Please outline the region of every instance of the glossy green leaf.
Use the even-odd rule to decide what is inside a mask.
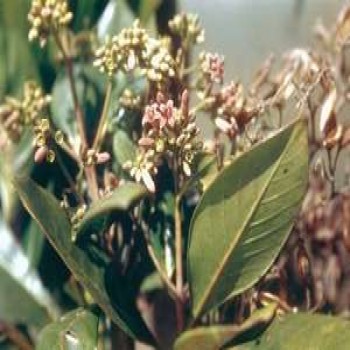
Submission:
[[[71,235],[71,225],[69,219],[57,200],[48,192],[37,185],[31,180],[27,178],[17,178],[15,182],[15,186],[24,205],[32,216],[39,224],[42,230],[67,266],[75,276],[89,292],[95,301],[107,314],[116,323],[127,333],[133,337],[147,342],[151,342],[152,338],[148,330],[136,308],[128,299],[128,295],[122,292],[127,287],[118,281],[114,273],[113,267],[110,262],[95,261],[97,260],[92,256],[72,242]],[[127,205],[131,199],[124,199],[123,205]],[[106,204],[108,208],[113,207]],[[126,191],[130,187],[126,186]]]
[[[350,323],[348,320],[338,317],[316,314],[298,313],[276,317],[270,326],[257,339],[229,348],[233,350],[287,350],[305,349],[334,350],[345,350],[349,348],[350,340],[350,331],[349,333]]]
[[[84,216],[80,224],[78,231],[78,235],[92,224],[92,222],[111,213],[113,211],[126,211],[140,200],[145,197],[148,193],[146,188],[142,185],[135,183],[131,182],[123,185],[115,189],[111,194],[104,197],[94,202]]]
[[[15,240],[13,235],[7,226],[0,220],[0,316],[1,320],[13,323],[26,323],[38,326],[42,326],[57,316],[57,310],[54,302],[44,287],[38,275],[30,266],[30,262],[24,254],[19,245]]]
[[[227,342],[232,341],[232,339],[252,329],[252,328],[265,326],[270,323],[274,316],[275,315],[276,305],[272,304],[264,308],[256,311],[247,320],[239,325],[218,325],[207,327],[199,327],[185,332],[177,339],[174,350],[191,350],[195,349],[206,350],[217,350],[222,348]]]
[[[191,223],[188,262],[188,270],[191,292],[193,314],[196,318],[213,307],[253,286],[267,271],[279,253],[291,229],[306,188],[308,176],[308,160],[307,129],[304,121],[298,120],[237,158],[220,173],[204,194],[195,212]]]
[[[46,326],[39,335],[38,343],[36,347],[37,350],[74,350],[96,350],[98,342],[98,317],[90,311],[79,308],[79,309],[72,311],[65,315],[59,320]]]

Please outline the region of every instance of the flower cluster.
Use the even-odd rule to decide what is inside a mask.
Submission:
[[[149,50],[149,54],[150,60],[148,69],[146,69],[147,78],[151,81],[158,83],[158,87],[161,88],[168,79],[174,77],[176,73],[176,65],[175,61],[169,52],[169,51],[159,40],[154,40],[150,41]]]
[[[40,163],[45,160],[51,163],[55,160],[56,156],[54,151],[51,148],[51,133],[49,119],[44,118],[37,122],[33,129],[35,137],[34,138],[34,146],[37,148],[34,157],[35,163]],[[59,139],[59,137],[61,136],[57,135]]]
[[[228,136],[232,141],[236,137],[238,133],[249,121],[260,113],[262,107],[253,100],[245,95],[242,84],[233,82],[221,88],[220,92],[214,95],[214,101],[212,105],[212,109],[215,116],[215,124],[217,128]]]
[[[102,73],[106,73],[111,78],[119,69],[127,72],[132,70],[137,66],[145,66],[146,61],[148,61],[148,54],[147,45],[149,38],[146,30],[140,27],[140,23],[137,19],[130,28],[125,28],[116,36],[107,39],[106,43],[95,52],[96,57],[94,64]]]
[[[119,97],[119,102],[122,107],[128,109],[136,109],[140,107],[141,102],[141,98],[139,95],[135,95],[130,89],[126,88],[127,89],[124,89],[122,94],[120,98]]]
[[[216,53],[215,54],[207,52],[202,52],[199,57],[200,61],[200,65],[201,71],[205,79],[211,82],[215,82],[220,84],[223,82],[224,74],[224,58]]]
[[[176,66],[175,61],[163,41],[150,38],[145,29],[141,28],[137,19],[130,28],[125,28],[116,36],[107,39],[106,43],[97,50],[95,54],[96,58],[94,64],[101,72],[107,74],[110,78],[114,76],[118,70],[125,72],[133,71],[136,68],[140,68],[140,72],[146,76],[148,80],[157,84],[157,87],[161,89],[169,79],[174,77],[176,73]]]
[[[18,142],[22,134],[23,127],[23,123],[21,119],[21,104],[18,100],[11,97],[7,97],[4,104],[0,106],[0,118],[1,124],[7,134],[8,138],[14,142]]]
[[[45,94],[39,85],[32,81],[24,83],[24,88],[23,99],[19,100],[11,97],[7,97],[4,104],[0,106],[0,120],[8,136],[12,141],[17,142],[20,138],[24,126],[29,125],[33,125],[41,118],[41,114],[45,111],[51,100],[50,96]]]
[[[155,102],[145,108],[142,121],[143,131],[143,135],[139,142],[139,154],[134,162],[130,161],[123,165],[137,181],[142,181],[152,193],[156,190],[152,177],[157,173],[157,166],[166,158],[172,165],[176,165],[179,175],[190,176],[192,172],[191,168],[194,157],[198,151],[202,148],[202,144],[198,141],[197,137],[199,130],[195,123],[195,117],[190,115],[188,107],[188,103],[189,97],[186,89],[182,94],[180,108],[175,108],[173,100],[167,99],[162,93],[158,93]]]
[[[33,0],[32,5],[30,11],[28,15],[28,19],[31,25],[31,28],[29,32],[29,40],[39,39],[40,45],[43,46],[46,44],[49,35],[51,31],[56,31],[63,27],[67,26],[71,21],[73,16],[68,8],[68,4],[67,0]]]
[[[204,31],[200,24],[198,16],[194,14],[187,14],[183,13],[177,15],[171,20],[169,22],[169,27],[172,32],[180,37],[185,45],[188,45],[202,43],[204,40]]]
[[[72,237],[72,241],[75,242],[77,238],[77,234],[79,227],[80,224],[87,210],[87,205],[85,204],[81,204],[83,205],[78,206],[74,212],[72,214],[68,212],[70,214],[70,220],[72,227],[72,233],[71,231]],[[65,209],[69,209],[69,206],[68,208],[66,207]]]

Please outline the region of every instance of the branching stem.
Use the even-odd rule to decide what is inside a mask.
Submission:
[[[66,52],[58,32],[54,31],[53,35],[56,43],[63,57],[67,72],[68,78],[73,100],[78,129],[81,141],[82,153],[84,154],[88,148],[88,144],[85,129],[84,116],[79,101],[75,83],[74,79],[73,68],[73,62],[71,57]],[[96,169],[94,165],[92,165],[84,168],[85,173],[91,199],[94,200],[98,198],[98,185],[97,180]]]

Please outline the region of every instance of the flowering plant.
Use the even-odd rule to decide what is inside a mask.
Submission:
[[[300,334],[297,340],[287,339],[298,348],[320,342],[329,327],[340,330],[348,324],[343,320],[292,312],[317,309],[336,300],[315,276],[313,262],[321,258],[310,248],[314,243],[307,233],[318,228],[328,206],[335,201],[344,209],[341,219],[343,235],[338,245],[348,250],[348,195],[336,188],[334,180],[340,152],[350,143],[349,130],[336,118],[348,102],[348,71],[345,57],[349,35],[349,9],[341,14],[333,31],[319,30],[327,54],[299,49],[287,53],[281,65],[274,68],[270,57],[257,73],[249,89],[245,89],[239,81],[226,81],[223,57],[215,53],[201,52],[197,59],[192,58],[192,49],[204,41],[204,32],[197,15],[181,13],[169,19],[165,35],[152,34],[149,18],[140,10],[140,17],[119,30],[110,29],[107,36],[93,30],[73,31],[75,17],[66,0],[32,0],[29,12],[29,41],[38,42],[41,48],[55,53],[57,73],[50,95],[35,81],[25,82],[21,97],[6,97],[0,109],[2,150],[6,156],[13,155],[23,143],[29,150],[25,162],[29,166],[10,176],[16,192],[31,218],[22,228],[30,227],[26,240],[36,239],[54,258],[54,271],[48,274],[47,253],[37,245],[38,257],[32,262],[11,238],[10,229],[4,224],[5,249],[0,249],[0,267],[4,264],[2,256],[14,248],[18,257],[9,274],[21,287],[25,306],[21,315],[13,314],[0,301],[0,314],[6,339],[23,349],[30,349],[35,341],[38,349],[58,348],[99,349],[110,343],[115,350],[133,348],[135,342],[143,342],[159,348],[192,349],[250,348],[279,347],[279,336],[291,329]],[[301,333],[300,322],[307,322],[322,334],[315,337]],[[9,226],[15,216],[3,199],[4,214]],[[115,0],[111,0],[105,11],[117,13]],[[329,275],[337,280],[341,272],[332,254],[336,272]],[[65,271],[54,284],[50,284],[57,271]],[[291,288],[286,281],[298,280],[298,288]],[[24,333],[10,324],[25,324]],[[130,8],[122,1],[126,13],[133,18]],[[15,296],[7,296],[9,305],[16,300]],[[200,120],[206,129],[206,137],[201,130]],[[35,270],[43,271],[41,280]],[[296,299],[296,289],[303,295]],[[35,332],[44,326],[39,335]]]

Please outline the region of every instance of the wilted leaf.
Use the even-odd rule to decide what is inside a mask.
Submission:
[[[0,221],[0,316],[1,320],[13,323],[24,323],[33,324],[37,326],[42,326],[56,316],[57,312],[54,301],[50,297],[48,293],[44,288],[39,277],[35,271],[30,268],[30,263],[15,240],[12,234],[2,221]]]
[[[116,274],[111,275],[113,271],[111,264],[107,262],[98,261],[92,256],[73,243],[71,237],[71,224],[66,214],[57,201],[51,194],[37,185],[31,180],[27,178],[17,178],[15,182],[15,186],[23,203],[29,212],[38,223],[49,240],[60,256],[77,279],[89,292],[96,302],[107,314],[110,318],[132,337],[148,342],[152,342],[152,337],[149,332],[135,306],[129,302],[128,295],[122,291],[127,287],[118,280]],[[122,198],[122,205],[127,206],[131,198]],[[97,207],[90,219],[101,213]],[[106,208],[112,208],[113,203],[107,201]],[[129,187],[127,185],[125,191],[127,192]]]
[[[98,317],[90,311],[79,308],[79,309],[72,311],[65,315],[58,321],[50,324],[44,328],[40,334],[36,350],[61,350],[65,349],[84,350],[96,350],[98,341]]]
[[[267,271],[277,256],[288,236],[306,188],[308,176],[308,150],[307,129],[304,121],[298,120],[236,159],[219,174],[204,194],[195,212],[191,223],[188,262],[188,272],[191,291],[193,316],[196,318],[213,307],[253,286]]]
[[[350,322],[340,317],[301,313],[296,314],[290,314],[275,318],[275,319],[268,329],[264,331],[260,337],[249,342],[229,348],[233,350],[253,350],[257,349],[268,350],[285,350],[308,349],[336,350],[348,349],[348,345],[350,341],[350,331],[349,333]]]
[[[255,312],[244,322],[240,325],[216,325],[208,327],[200,327],[184,332],[177,340],[175,344],[175,350],[191,350],[195,349],[206,350],[217,350],[222,348],[225,344],[241,334],[250,330],[253,328],[265,326],[272,320],[275,314],[276,306],[272,304],[264,308]]]

